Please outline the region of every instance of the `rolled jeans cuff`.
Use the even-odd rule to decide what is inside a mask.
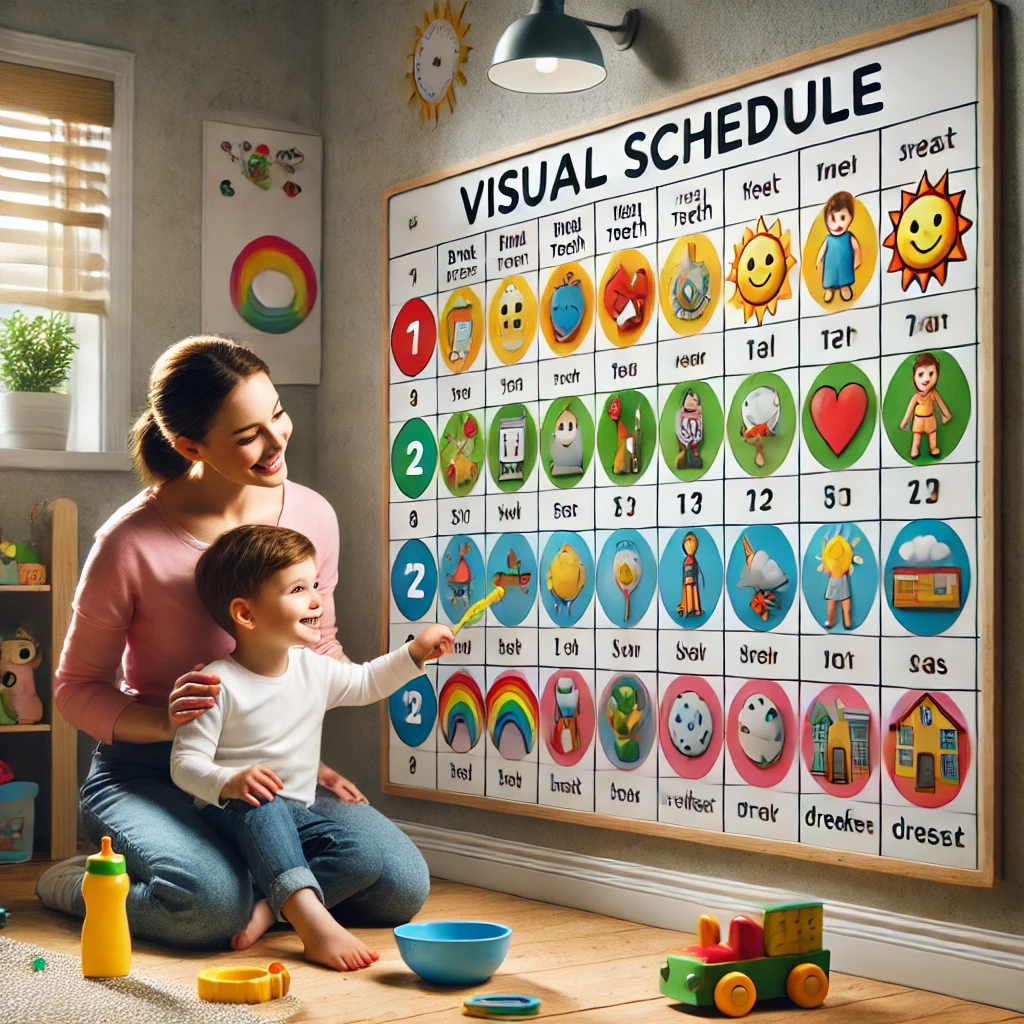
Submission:
[[[284,903],[296,892],[302,889],[308,888],[314,891],[321,903],[325,903],[323,892],[312,871],[306,866],[288,869],[276,877],[271,884],[267,897],[269,903],[277,921],[286,920],[282,917],[281,910]]]

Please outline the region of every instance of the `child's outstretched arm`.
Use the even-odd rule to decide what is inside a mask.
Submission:
[[[952,418],[952,414],[936,388],[932,390],[941,412],[944,423],[948,423]]]
[[[422,672],[424,661],[434,659],[451,650],[452,638],[451,630],[447,626],[433,625],[425,628],[418,637],[397,650],[362,664],[340,663],[332,658],[321,658],[309,652],[316,665],[327,676],[328,692],[327,707],[370,704],[388,697]]]

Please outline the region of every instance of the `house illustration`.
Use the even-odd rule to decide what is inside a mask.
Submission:
[[[965,730],[942,710],[942,706],[932,694],[925,693],[889,728],[897,733],[895,776],[914,780],[916,792],[935,792],[936,784],[957,785],[960,781],[960,734]]]
[[[949,567],[923,568],[910,566],[893,568],[893,608],[958,610],[961,606],[961,569],[955,566]]]
[[[825,777],[832,784],[848,784],[870,773],[869,737],[870,729],[870,712],[865,709],[847,708],[842,700],[836,698],[834,717],[820,701],[816,701],[810,710],[810,720],[813,749],[811,773]]]

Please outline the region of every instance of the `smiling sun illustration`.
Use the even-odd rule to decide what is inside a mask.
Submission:
[[[735,283],[735,293],[729,302],[743,310],[744,323],[755,315],[760,325],[766,310],[775,315],[779,299],[793,297],[788,274],[797,261],[790,253],[790,232],[781,230],[781,222],[777,219],[770,229],[766,227],[763,217],[758,220],[755,231],[746,226],[741,243],[734,245],[735,257],[727,280]]]
[[[923,293],[932,277],[944,285],[949,261],[962,261],[968,258],[961,237],[974,223],[959,213],[966,191],[951,194],[948,188],[948,170],[936,185],[930,185],[926,172],[922,177],[917,192],[902,191],[902,210],[889,212],[894,228],[882,245],[894,249],[888,272],[902,271],[902,287],[905,292],[916,277]]]

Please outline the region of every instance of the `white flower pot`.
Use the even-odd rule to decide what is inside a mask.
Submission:
[[[23,392],[2,392],[0,396],[0,448],[65,450],[71,414],[71,396],[67,394]]]

